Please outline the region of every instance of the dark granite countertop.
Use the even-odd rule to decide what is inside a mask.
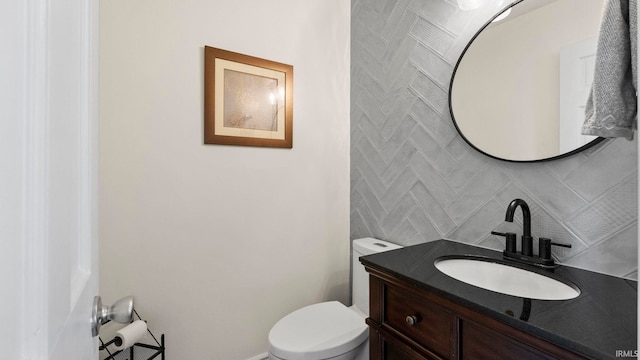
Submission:
[[[637,281],[630,280],[561,265],[553,271],[555,275],[572,282],[580,288],[581,293],[577,298],[562,301],[532,300],[494,292],[463,283],[444,274],[435,268],[434,261],[441,256],[452,255],[473,255],[501,259],[503,253],[448,240],[439,240],[381,253],[360,257],[363,264],[382,272],[398,277],[416,286],[433,292],[449,300],[473,309],[486,315],[573,351],[595,359],[621,358],[621,351],[635,351],[637,347]],[[524,304],[530,302],[531,306],[530,315],[526,321],[520,319]],[[543,274],[550,270],[532,269]]]

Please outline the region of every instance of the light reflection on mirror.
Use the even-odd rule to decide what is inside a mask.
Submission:
[[[595,137],[587,137],[580,134],[580,128],[584,120],[584,108],[591,83],[596,40],[599,28],[604,0],[524,0],[516,3],[510,16],[499,22],[491,23],[475,38],[464,52],[454,73],[450,91],[450,104],[453,119],[462,136],[475,148],[490,156],[511,161],[532,161],[552,159],[593,144]]]

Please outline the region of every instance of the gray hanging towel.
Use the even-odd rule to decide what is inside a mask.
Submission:
[[[606,0],[598,41],[594,77],[591,91],[587,103],[585,112],[586,118],[582,128],[582,134],[599,136],[608,138],[619,137],[624,137],[631,140],[636,127],[637,107],[637,9],[636,0]]]

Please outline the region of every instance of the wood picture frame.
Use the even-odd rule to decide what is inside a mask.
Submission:
[[[216,144],[250,146],[292,148],[293,102],[293,66],[211,47],[205,45],[204,120],[204,144]]]

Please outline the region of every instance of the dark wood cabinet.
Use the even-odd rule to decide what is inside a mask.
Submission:
[[[444,298],[430,291],[371,268],[367,268],[370,274],[370,316],[367,320],[370,330],[370,360],[469,359],[586,359],[579,355],[461,305]]]

